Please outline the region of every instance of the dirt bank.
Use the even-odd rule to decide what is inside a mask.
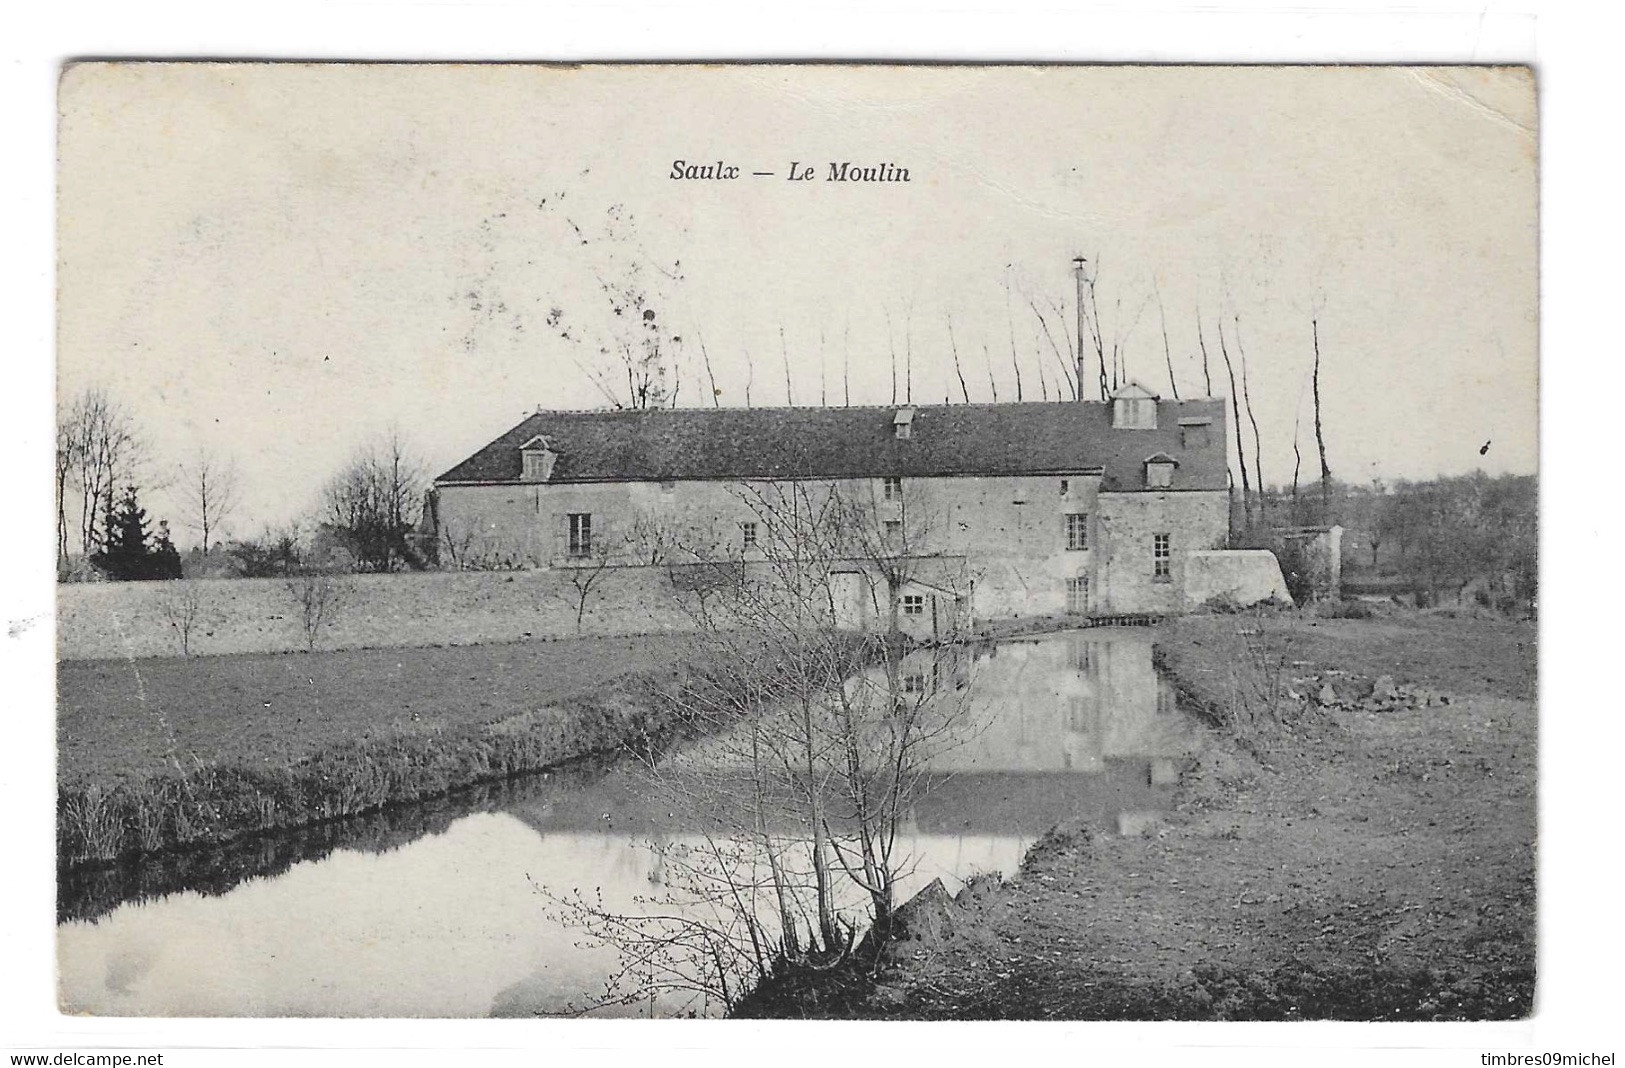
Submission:
[[[927,924],[928,936],[895,946],[880,965],[770,984],[738,1009],[738,1015],[952,1019],[1491,1019],[1523,1017],[1531,1010],[1534,980],[1535,713],[1533,624],[1412,616],[1340,621],[1283,614],[1193,617],[1163,626],[1158,635],[1161,658],[1191,700],[1224,726],[1182,776],[1177,809],[1146,838],[1106,838],[1061,828],[1034,847],[1014,881],[978,880]],[[1280,694],[1283,725],[1264,715],[1235,716],[1262,689]],[[1406,700],[1364,700],[1358,695],[1389,680]],[[1323,708],[1317,698],[1329,682],[1338,698]]]

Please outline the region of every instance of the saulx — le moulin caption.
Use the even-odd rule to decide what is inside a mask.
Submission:
[[[873,183],[895,183],[912,181],[909,169],[892,162],[862,164],[849,161],[840,162],[832,161],[824,165],[791,161],[786,170],[746,170],[743,166],[720,160],[705,163],[677,159],[672,161],[668,177],[672,180],[728,181],[745,177],[764,178],[781,178],[790,181],[811,181]]]

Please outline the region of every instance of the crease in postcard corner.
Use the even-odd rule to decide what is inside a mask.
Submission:
[[[1409,74],[1424,88],[1463,105],[1494,122],[1510,128],[1532,139],[1536,136],[1533,126],[1496,107],[1475,95],[1459,83],[1449,80],[1430,70],[1409,70]]]

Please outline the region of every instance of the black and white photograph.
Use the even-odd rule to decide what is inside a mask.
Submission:
[[[68,1017],[1521,1022],[1536,1012],[1539,274],[1537,77],[1529,66],[1293,66],[343,63],[86,60],[65,65],[57,89],[55,1000]]]

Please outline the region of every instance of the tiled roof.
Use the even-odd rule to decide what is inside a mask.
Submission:
[[[1207,417],[1224,428],[1223,400],[1159,401],[1157,430],[1113,430],[1109,404],[1081,402],[915,406],[911,437],[898,440],[893,422],[899,407],[797,408],[698,408],[536,413],[438,478],[438,483],[513,483],[521,480],[520,446],[541,433],[559,455],[549,483],[807,478],[921,477],[951,475],[1005,475],[1104,472],[1104,488],[1142,489],[1144,457],[1161,451],[1180,460],[1170,489],[1226,489],[1227,473],[1223,433],[1211,435],[1208,446],[1181,448],[1178,424],[1181,417]]]

